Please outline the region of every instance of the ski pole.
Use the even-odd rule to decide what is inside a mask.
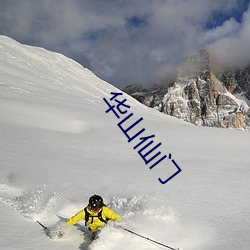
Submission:
[[[168,248],[172,250],[179,250],[179,248],[174,248],[166,245],[157,241],[156,241],[144,236],[130,230],[125,228],[121,228],[124,230],[130,233],[145,239],[152,242],[162,246]]]
[[[43,230],[48,230],[48,228],[42,224],[42,223],[37,220],[37,223],[43,227],[45,229]]]

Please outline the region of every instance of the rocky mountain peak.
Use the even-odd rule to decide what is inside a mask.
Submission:
[[[177,72],[177,77],[193,77],[197,75],[201,75],[206,73],[206,72],[210,70],[210,65],[209,54],[207,50],[206,49],[202,49],[190,57],[189,57],[178,67]]]
[[[238,72],[233,71],[224,73],[216,74],[212,69],[210,57],[208,50],[203,49],[189,57],[178,67],[176,79],[171,86],[167,86],[155,87],[148,91],[141,87],[140,91],[132,92],[125,91],[141,102],[148,106],[156,109],[168,115],[174,116],[197,125],[216,127],[244,129],[250,128],[250,111],[249,107],[245,101],[237,98],[232,94],[237,93],[248,93],[246,89],[250,84],[250,70],[242,70]]]

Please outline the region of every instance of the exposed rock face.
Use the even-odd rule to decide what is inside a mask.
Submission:
[[[148,90],[144,89],[143,85],[139,84],[130,84],[132,85],[128,85],[123,91],[128,94],[132,96],[137,100],[142,103],[143,103],[144,99],[144,93]]]
[[[249,100],[250,100],[250,66],[249,66],[244,69],[240,69],[232,70],[225,72],[221,74],[218,74],[218,79],[224,83],[229,92],[234,94],[241,93]]]
[[[177,77],[171,87],[152,88],[149,92],[140,87],[135,93],[129,93],[138,100],[146,105],[169,115],[179,118],[197,125],[229,128],[246,129],[250,127],[250,110],[246,102],[237,98],[232,94],[242,92],[244,88],[245,97],[249,96],[249,74],[250,68],[245,71],[230,72],[221,74],[219,79],[212,71],[209,64],[209,54],[207,50],[201,50],[196,54],[188,58],[184,63],[177,71]]]

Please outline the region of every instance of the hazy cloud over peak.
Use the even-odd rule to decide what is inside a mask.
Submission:
[[[184,58],[201,48],[210,46],[216,55],[223,61],[227,63],[234,58],[241,58],[245,64],[249,59],[248,55],[250,35],[250,12],[248,8],[249,0],[199,0],[182,0],[178,1],[172,0],[115,0],[70,0],[48,0],[40,1],[24,0],[20,1],[16,0],[11,1],[4,0],[0,2],[0,33],[11,37],[21,42],[44,47],[48,49],[60,52],[78,61],[102,78],[121,88],[131,83],[141,83],[148,85],[165,77],[167,72]]]

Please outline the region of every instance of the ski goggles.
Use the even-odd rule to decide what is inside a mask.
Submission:
[[[89,207],[91,211],[96,212],[100,210],[102,208],[95,206],[91,205],[93,206],[90,205]]]

